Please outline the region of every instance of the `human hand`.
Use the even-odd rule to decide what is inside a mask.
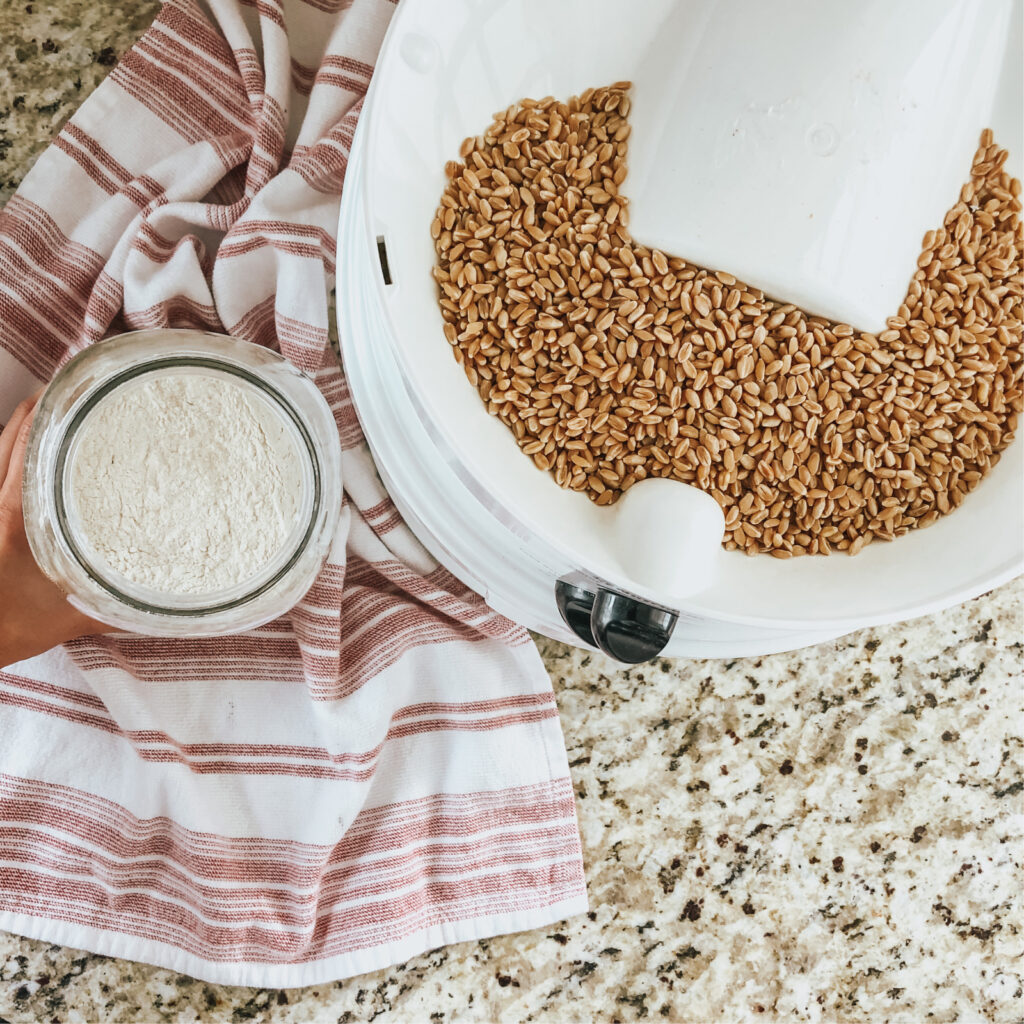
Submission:
[[[29,431],[38,395],[19,404],[0,436],[0,668],[28,658],[76,637],[110,629],[75,609],[56,585],[42,573],[32,555],[25,532],[22,509],[22,470]]]

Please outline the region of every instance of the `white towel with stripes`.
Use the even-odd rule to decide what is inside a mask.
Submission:
[[[333,553],[310,593],[291,614],[242,636],[180,641],[116,634],[86,638],[0,671],[0,928],[53,942],[148,962],[221,983],[294,987],[377,969],[441,944],[545,925],[586,909],[580,843],[568,766],[550,682],[527,633],[497,615],[435,563],[409,532],[379,481],[328,340],[328,297],[333,280],[339,197],[356,120],[393,4],[375,0],[167,0],[154,24],[59,134],[0,214],[0,420],[82,346],[124,330],[160,326],[204,328],[276,348],[315,379],[335,413],[343,449],[344,505]]]

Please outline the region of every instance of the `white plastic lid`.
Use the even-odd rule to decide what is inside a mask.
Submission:
[[[520,452],[506,427],[488,414],[445,342],[431,269],[435,258],[429,226],[445,183],[443,168],[466,136],[483,132],[495,113],[524,96],[567,96],[624,78],[635,81],[634,140],[623,190],[631,199],[631,229],[639,240],[750,279],[778,297],[839,316],[867,325],[882,302],[872,289],[882,273],[869,265],[881,244],[892,267],[883,282],[896,297],[883,313],[894,315],[914,271],[924,230],[939,225],[967,178],[980,129],[990,124],[1011,154],[1010,170],[1021,174],[1021,66],[1012,41],[1019,37],[1020,0],[906,0],[905,4],[788,1],[762,16],[756,0],[650,0],[627,11],[610,0],[505,0],[404,0],[392,23],[360,129],[366,134],[366,233],[386,243],[392,284],[378,289],[381,308],[399,363],[445,447],[517,522],[602,578],[672,607],[691,594],[680,573],[667,575],[655,558],[623,556],[621,507],[598,508],[581,494],[561,490]],[[1019,442],[957,514],[891,545],[871,545],[856,557],[773,559],[718,552],[717,580],[696,599],[702,612],[733,621],[834,622],[870,617],[880,605],[905,611],[926,606],[939,591],[958,592],[1018,571],[1024,552]],[[685,116],[705,134],[717,130],[717,150],[731,157],[718,175],[704,162],[683,166],[697,195],[661,199],[661,224],[645,204],[667,186],[649,153],[670,146],[680,167],[694,140],[677,118]],[[664,561],[680,566],[693,557],[692,536],[681,521],[676,531],[654,530],[665,514],[656,501],[631,521],[647,518]],[[742,161],[742,148],[729,149],[737,108],[746,112],[748,129],[766,132],[760,167]],[[752,195],[762,231],[743,226],[742,217],[708,241],[720,209],[735,211],[750,203]],[[805,154],[822,140],[814,128],[825,119],[838,130],[838,147],[814,164]],[[786,74],[799,97],[774,136]],[[945,83],[981,79],[964,108]],[[890,119],[879,119],[875,93],[903,105]],[[766,56],[746,80],[744,63],[760,52],[780,55],[777,69]],[[701,46],[682,51],[693,23],[704,26]],[[739,82],[770,91],[744,96],[735,91]],[[878,183],[890,183],[883,218]],[[645,505],[642,485],[629,503]],[[700,97],[701,111],[688,108],[689,96]],[[687,249],[690,238],[715,250]],[[917,11],[912,33],[903,21]],[[659,117],[673,132],[656,132]]]

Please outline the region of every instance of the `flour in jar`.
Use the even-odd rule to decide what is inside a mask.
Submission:
[[[99,402],[82,423],[70,473],[69,514],[89,556],[101,561],[131,581],[168,594],[193,595],[223,590],[253,578],[277,559],[297,524],[303,507],[302,453],[294,431],[278,408],[252,388],[228,373],[178,373],[145,376],[118,388]]]

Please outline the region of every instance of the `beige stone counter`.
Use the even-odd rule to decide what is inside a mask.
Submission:
[[[863,631],[814,649],[751,660],[660,662],[623,671],[603,659],[545,641],[540,645],[555,684],[578,800],[592,913],[545,930],[437,950],[401,966],[337,984],[287,991],[221,988],[162,970],[0,934],[0,1021],[549,1021],[1018,1021],[1024,1018],[1024,921],[1021,908],[1023,587],[1019,581],[959,608],[908,624]],[[9,195],[43,145],[153,16],[155,2],[115,5],[57,0],[0,4],[0,202]]]

